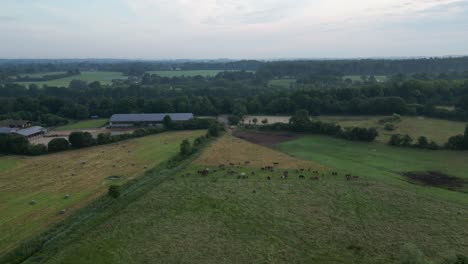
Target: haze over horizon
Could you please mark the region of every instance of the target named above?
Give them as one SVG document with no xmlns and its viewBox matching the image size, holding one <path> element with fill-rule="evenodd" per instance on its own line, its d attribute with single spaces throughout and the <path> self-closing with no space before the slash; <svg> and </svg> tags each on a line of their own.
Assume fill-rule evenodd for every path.
<svg viewBox="0 0 468 264">
<path fill-rule="evenodd" d="M 108 0 L 94 1 L 86 0 L 73 2 L 56 0 L 4 0 L 0 5 L 0 58 L 12 59 L 21 58 L 49 58 L 53 59 L 66 58 L 177 59 L 206 59 L 229 58 L 235 59 L 318 58 L 404 57 L 462 55 L 468 55 L 468 0 L 359 0 L 355 1 L 337 0 L 301 0 L 288 2 L 277 0 L 250 1 L 244 0 L 211 0 L 194 2 L 186 0 Z"/>
</svg>

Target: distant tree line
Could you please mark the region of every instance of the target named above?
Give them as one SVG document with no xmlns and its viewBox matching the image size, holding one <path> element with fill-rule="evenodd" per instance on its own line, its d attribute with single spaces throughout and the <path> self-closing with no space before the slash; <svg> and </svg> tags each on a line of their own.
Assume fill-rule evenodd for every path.
<svg viewBox="0 0 468 264">
<path fill-rule="evenodd" d="M 386 115 L 395 113 L 409 115 L 424 115 L 448 119 L 468 120 L 468 81 L 454 80 L 435 80 L 431 81 L 405 80 L 400 82 L 345 84 L 324 86 L 305 85 L 292 89 L 267 86 L 252 73 L 223 73 L 213 78 L 173 78 L 151 77 L 152 85 L 136 85 L 116 87 L 103 86 L 96 82 L 88 84 L 83 87 L 66 89 L 54 87 L 39 88 L 33 85 L 28 88 L 14 84 L 6 84 L 0 87 L 0 119 L 25 119 L 49 126 L 59 125 L 67 122 L 66 119 L 86 119 L 92 116 L 108 117 L 114 113 L 169 112 L 192 112 L 197 115 L 231 114 L 240 116 L 248 114 L 293 115 L 298 109 L 305 109 L 313 115 L 334 114 Z M 445 105 L 453 106 L 453 110 L 439 107 Z"/>
<path fill-rule="evenodd" d="M 290 118 L 289 123 L 276 123 L 268 125 L 264 125 L 259 128 L 261 130 L 286 131 L 291 131 L 300 133 L 323 134 L 345 139 L 348 140 L 373 142 L 378 135 L 376 128 L 368 128 L 352 127 L 343 129 L 341 126 L 335 123 L 316 121 L 311 120 L 307 110 L 299 110 Z"/>
</svg>

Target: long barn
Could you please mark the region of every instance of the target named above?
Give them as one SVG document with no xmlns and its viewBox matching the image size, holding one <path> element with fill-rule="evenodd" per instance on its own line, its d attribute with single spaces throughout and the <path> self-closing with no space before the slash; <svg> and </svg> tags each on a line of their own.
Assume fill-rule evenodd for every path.
<svg viewBox="0 0 468 264">
<path fill-rule="evenodd" d="M 165 116 L 169 116 L 173 121 L 185 121 L 193 119 L 193 113 L 149 113 L 147 114 L 115 114 L 110 118 L 109 127 L 122 127 L 145 126 L 149 126 L 154 125 L 161 124 Z"/>
</svg>

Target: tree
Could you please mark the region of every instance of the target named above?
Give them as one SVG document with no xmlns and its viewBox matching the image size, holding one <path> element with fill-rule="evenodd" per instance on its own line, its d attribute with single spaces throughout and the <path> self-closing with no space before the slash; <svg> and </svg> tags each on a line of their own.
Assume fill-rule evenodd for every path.
<svg viewBox="0 0 468 264">
<path fill-rule="evenodd" d="M 309 116 L 309 114 L 307 110 L 301 109 L 303 110 L 299 110 L 290 118 L 289 122 L 293 129 L 297 131 L 305 131 L 310 124 L 311 122 Z"/>
<path fill-rule="evenodd" d="M 240 121 L 240 117 L 235 115 L 232 115 L 228 117 L 228 121 L 230 125 L 238 125 Z"/>
<path fill-rule="evenodd" d="M 424 136 L 420 136 L 417 141 L 417 146 L 421 148 L 428 148 L 429 144 L 429 143 L 428 139 Z"/>
<path fill-rule="evenodd" d="M 213 137 L 218 137 L 220 133 L 220 129 L 218 124 L 214 123 L 209 127 L 208 132 L 208 134 Z"/>
<path fill-rule="evenodd" d="M 264 119 L 260 122 L 264 125 L 268 124 L 268 119 L 266 118 Z"/>
<path fill-rule="evenodd" d="M 27 154 L 28 152 L 29 146 L 29 142 L 27 138 L 23 136 L 15 134 L 10 134 L 8 138 L 9 138 L 8 143 L 8 149 L 10 153 L 17 154 Z"/>
<path fill-rule="evenodd" d="M 252 120 L 252 121 L 254 124 L 255 126 L 258 122 L 258 120 L 255 116 Z"/>
<path fill-rule="evenodd" d="M 28 154 L 31 155 L 35 156 L 42 155 L 47 153 L 47 146 L 43 144 L 32 144 L 34 145 L 29 145 L 28 150 Z"/>
<path fill-rule="evenodd" d="M 187 156 L 191 154 L 192 152 L 192 148 L 190 143 L 188 139 L 184 139 L 181 144 L 180 147 L 180 154 L 183 156 Z"/>
<path fill-rule="evenodd" d="M 48 151 L 50 152 L 54 152 L 66 150 L 68 149 L 70 144 L 69 143 L 67 139 L 61 138 L 53 138 L 48 144 Z"/>
<path fill-rule="evenodd" d="M 401 145 L 407 147 L 411 146 L 411 144 L 413 140 L 410 136 L 406 134 L 406 135 L 403 136 L 401 141 Z"/>
<path fill-rule="evenodd" d="M 166 129 L 171 129 L 173 125 L 173 123 L 171 117 L 168 115 L 166 115 L 163 120 L 163 124 Z"/>
<path fill-rule="evenodd" d="M 89 132 L 72 132 L 69 136 L 69 141 L 73 147 L 77 148 L 81 148 L 93 145 L 95 142 L 92 136 Z"/>
</svg>

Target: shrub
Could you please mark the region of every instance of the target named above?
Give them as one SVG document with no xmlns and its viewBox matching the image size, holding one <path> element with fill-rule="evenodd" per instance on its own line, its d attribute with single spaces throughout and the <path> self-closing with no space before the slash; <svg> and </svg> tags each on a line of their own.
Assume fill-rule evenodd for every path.
<svg viewBox="0 0 468 264">
<path fill-rule="evenodd" d="M 48 151 L 50 152 L 54 152 L 66 150 L 68 149 L 70 144 L 69 143 L 67 139 L 61 138 L 53 138 L 48 144 Z"/>
<path fill-rule="evenodd" d="M 97 138 L 96 143 L 100 145 L 104 144 L 108 144 L 112 142 L 111 136 L 110 133 L 102 133 L 98 134 Z"/>
<path fill-rule="evenodd" d="M 72 132 L 69 136 L 69 141 L 73 147 L 77 148 L 81 148 L 90 146 L 94 144 L 96 142 L 95 141 L 92 136 L 89 132 Z"/>
<path fill-rule="evenodd" d="M 396 126 L 394 124 L 390 123 L 386 123 L 384 127 L 384 129 L 388 131 L 392 131 L 396 129 Z"/>
<path fill-rule="evenodd" d="M 121 186 L 117 185 L 110 185 L 108 191 L 108 195 L 114 198 L 118 198 L 121 194 Z"/>
<path fill-rule="evenodd" d="M 28 150 L 28 154 L 31 155 L 35 156 L 42 155 L 47 153 L 47 146 L 43 144 L 32 144 L 34 145 L 29 145 Z"/>
</svg>

